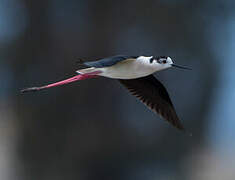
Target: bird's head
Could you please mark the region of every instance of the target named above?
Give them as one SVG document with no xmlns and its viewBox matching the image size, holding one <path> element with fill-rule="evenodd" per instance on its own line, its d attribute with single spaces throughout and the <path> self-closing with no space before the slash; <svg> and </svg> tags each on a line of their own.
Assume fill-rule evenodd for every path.
<svg viewBox="0 0 235 180">
<path fill-rule="evenodd" d="M 191 69 L 186 67 L 174 64 L 172 60 L 169 56 L 163 56 L 153 57 L 154 56 L 150 57 L 149 62 L 151 64 L 160 70 L 166 69 L 172 67 L 176 67 L 178 68 L 191 70 Z"/>
</svg>

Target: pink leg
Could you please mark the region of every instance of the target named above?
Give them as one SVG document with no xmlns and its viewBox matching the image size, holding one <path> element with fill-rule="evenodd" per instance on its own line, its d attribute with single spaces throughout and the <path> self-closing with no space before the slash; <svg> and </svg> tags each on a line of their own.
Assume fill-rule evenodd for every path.
<svg viewBox="0 0 235 180">
<path fill-rule="evenodd" d="M 23 93 L 31 91 L 38 91 L 40 90 L 49 88 L 59 86 L 73 82 L 80 80 L 89 79 L 89 78 L 93 78 L 98 77 L 96 76 L 102 72 L 100 71 L 97 71 L 93 72 L 85 74 L 80 74 L 68 79 L 64 80 L 58 82 L 43 86 L 39 87 L 35 87 L 27 88 L 20 91 Z"/>
</svg>

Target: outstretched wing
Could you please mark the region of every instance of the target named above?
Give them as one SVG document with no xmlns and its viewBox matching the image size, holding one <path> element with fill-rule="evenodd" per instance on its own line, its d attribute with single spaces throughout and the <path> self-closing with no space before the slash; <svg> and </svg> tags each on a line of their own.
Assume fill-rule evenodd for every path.
<svg viewBox="0 0 235 180">
<path fill-rule="evenodd" d="M 84 64 L 89 67 L 93 67 L 97 68 L 108 67 L 114 65 L 119 62 L 129 59 L 137 58 L 137 56 L 131 56 L 121 55 L 117 55 L 115 56 L 114 56 L 102 59 L 97 61 L 85 62 Z"/>
<path fill-rule="evenodd" d="M 129 90 L 131 94 L 135 96 L 153 111 L 172 124 L 172 125 L 181 130 L 185 130 L 179 119 L 165 87 L 152 75 L 136 79 L 125 80 L 121 79 L 119 81 Z"/>
</svg>

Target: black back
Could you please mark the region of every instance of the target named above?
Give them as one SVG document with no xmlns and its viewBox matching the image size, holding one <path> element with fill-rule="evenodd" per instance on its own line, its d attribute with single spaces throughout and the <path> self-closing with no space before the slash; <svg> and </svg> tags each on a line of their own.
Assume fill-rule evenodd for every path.
<svg viewBox="0 0 235 180">
<path fill-rule="evenodd" d="M 108 67 L 114 65 L 119 62 L 129 59 L 137 58 L 139 56 L 133 56 L 121 55 L 117 55 L 115 56 L 109 57 L 96 61 L 86 62 L 83 64 L 89 67 L 93 67 L 97 68 Z"/>
</svg>

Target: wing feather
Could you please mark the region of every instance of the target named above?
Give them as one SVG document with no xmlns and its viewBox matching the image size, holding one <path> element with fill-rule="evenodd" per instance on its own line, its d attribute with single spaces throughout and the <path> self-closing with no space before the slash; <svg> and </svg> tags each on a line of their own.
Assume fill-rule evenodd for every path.
<svg viewBox="0 0 235 180">
<path fill-rule="evenodd" d="M 160 81 L 157 80 L 152 74 L 148 76 L 136 79 L 125 80 L 121 79 L 119 81 L 128 89 L 131 94 L 135 96 L 149 108 L 154 112 L 158 114 L 164 119 L 180 130 L 184 130 L 184 128 L 179 119 L 176 113 L 175 109 L 167 92 L 167 91 Z"/>
</svg>

